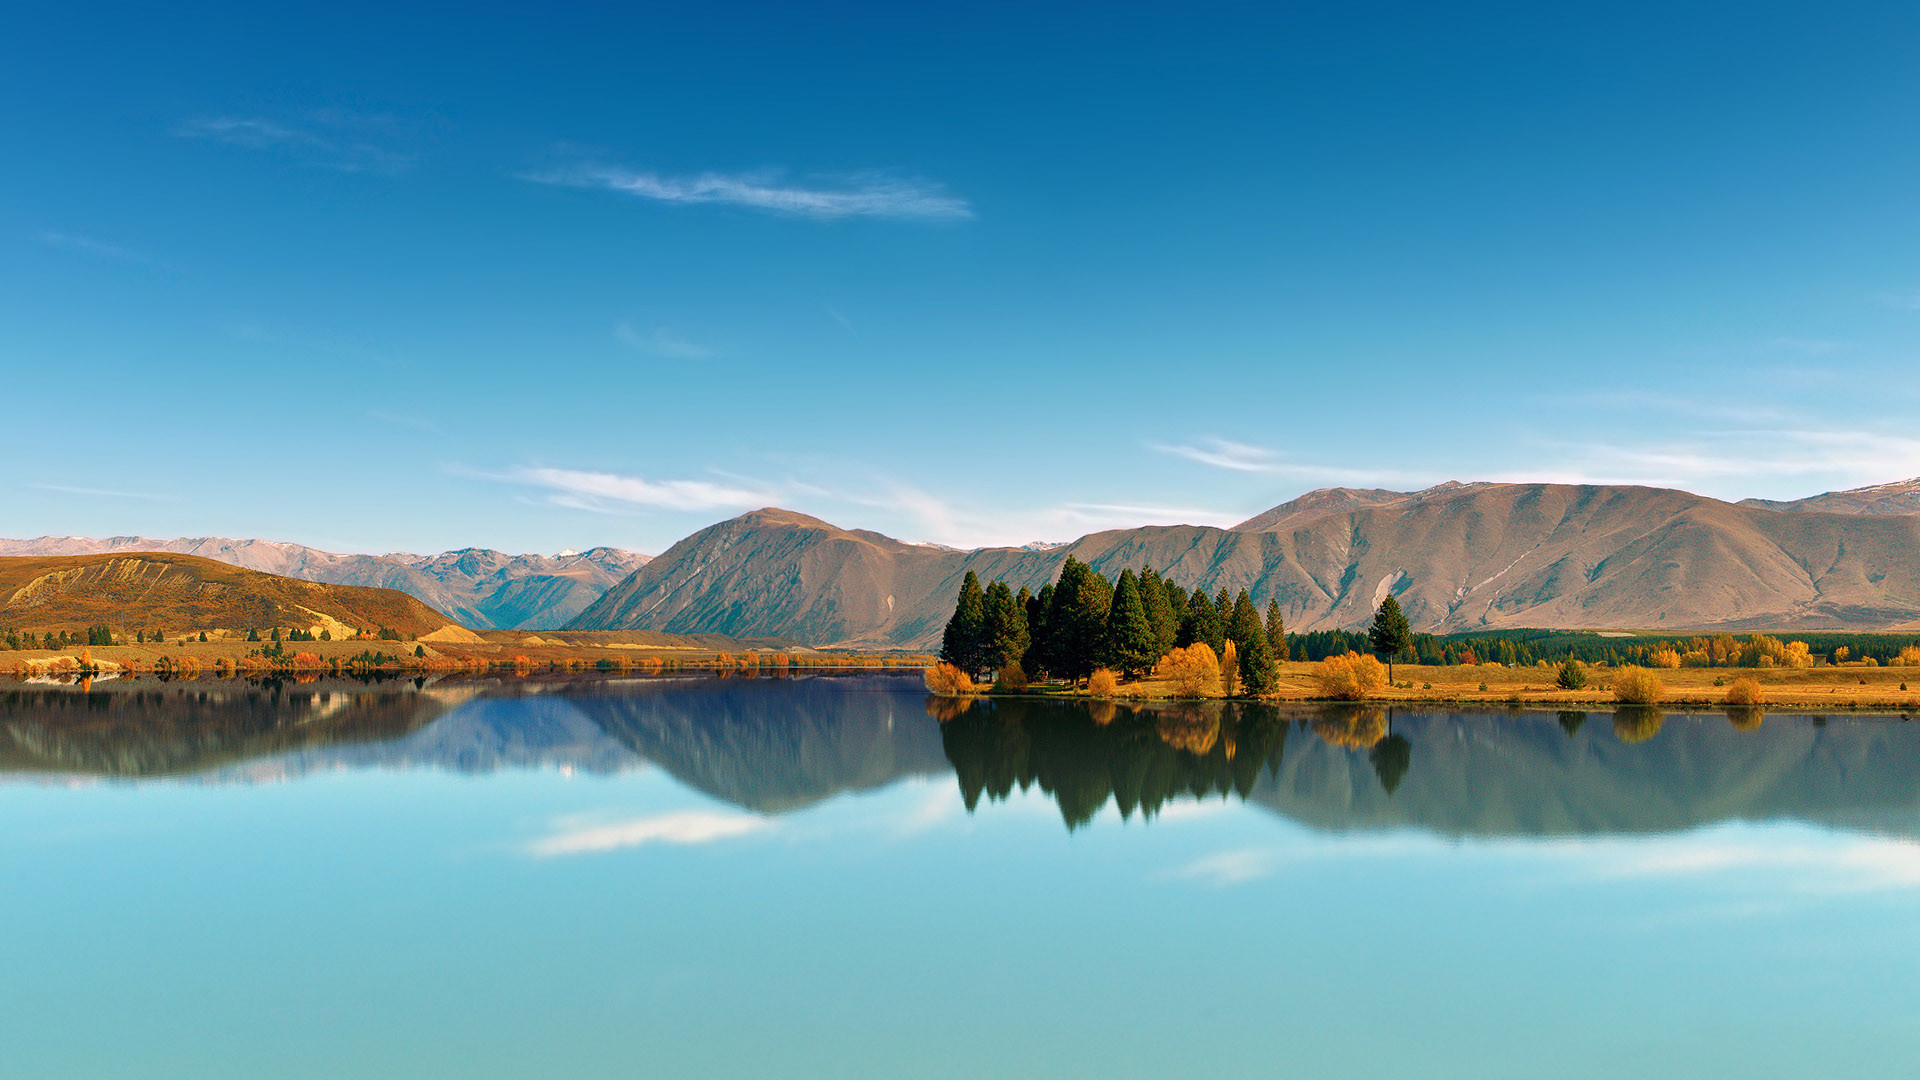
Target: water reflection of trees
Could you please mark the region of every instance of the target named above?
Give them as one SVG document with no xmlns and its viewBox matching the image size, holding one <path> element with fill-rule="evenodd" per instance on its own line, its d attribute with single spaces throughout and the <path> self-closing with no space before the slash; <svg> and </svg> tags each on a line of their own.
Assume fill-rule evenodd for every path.
<svg viewBox="0 0 1920 1080">
<path fill-rule="evenodd" d="M 1258 704 L 1211 702 L 1132 708 L 1105 703 L 1099 715 L 1091 705 L 1010 699 L 983 701 L 958 709 L 949 701 L 929 699 L 929 711 L 942 721 L 943 744 L 970 812 L 985 798 L 998 801 L 1035 787 L 1054 799 L 1070 829 L 1089 822 L 1111 799 L 1124 818 L 1156 816 L 1170 801 L 1249 796 L 1263 773 L 1278 773 L 1290 728 L 1306 728 L 1332 746 L 1367 754 L 1382 787 L 1391 795 L 1411 766 L 1412 746 L 1406 738 L 1391 734 L 1388 714 L 1376 708 L 1332 707 L 1309 718 Z"/>
</svg>

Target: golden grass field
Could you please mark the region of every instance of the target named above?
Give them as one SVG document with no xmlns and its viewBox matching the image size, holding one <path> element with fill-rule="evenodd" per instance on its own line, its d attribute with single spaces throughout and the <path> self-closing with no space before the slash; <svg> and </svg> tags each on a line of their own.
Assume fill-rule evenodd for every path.
<svg viewBox="0 0 1920 1080">
<path fill-rule="evenodd" d="M 1722 706 L 1735 679 L 1752 678 L 1759 686 L 1764 707 L 1920 709 L 1920 667 L 1875 667 L 1844 665 L 1797 669 L 1699 668 L 1660 669 L 1654 672 L 1665 687 L 1659 704 Z M 1588 666 L 1588 686 L 1578 691 L 1557 688 L 1558 666 L 1509 668 L 1495 665 L 1425 666 L 1401 663 L 1393 667 L 1394 685 L 1367 695 L 1367 701 L 1513 704 L 1548 706 L 1618 705 L 1609 687 L 1612 668 Z M 1328 700 L 1316 676 L 1316 662 L 1283 662 L 1278 690 L 1266 700 L 1291 701 Z M 1115 699 L 1164 699 L 1174 696 L 1168 679 L 1149 678 L 1119 685 Z M 1036 685 L 1031 691 L 1038 694 L 1082 693 L 1062 686 Z"/>
<path fill-rule="evenodd" d="M 644 672 L 666 668 L 904 667 L 917 670 L 931 661 L 927 656 L 900 654 L 877 655 L 818 651 L 727 651 L 691 646 L 636 645 L 613 640 L 589 644 L 530 644 L 513 638 L 527 635 L 499 634 L 503 641 L 450 642 L 373 640 L 324 641 L 285 643 L 283 657 L 270 658 L 259 655 L 271 642 L 250 643 L 236 638 L 206 642 L 192 641 L 106 646 L 0 651 L 0 675 L 69 674 L 88 668 L 105 672 L 144 674 L 164 671 L 205 675 L 270 673 L 277 670 L 308 672 L 355 669 L 356 656 L 383 654 L 382 669 L 431 672 L 500 669 L 528 672 L 602 669 L 619 672 Z"/>
</svg>

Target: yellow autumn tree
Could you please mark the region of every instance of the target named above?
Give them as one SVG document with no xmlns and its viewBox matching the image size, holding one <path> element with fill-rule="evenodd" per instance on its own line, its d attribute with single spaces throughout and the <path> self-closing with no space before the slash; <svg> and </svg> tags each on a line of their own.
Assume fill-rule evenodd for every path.
<svg viewBox="0 0 1920 1080">
<path fill-rule="evenodd" d="M 1624 703 L 1645 705 L 1659 702 L 1664 695 L 1664 685 L 1658 677 L 1648 670 L 1632 666 L 1620 668 L 1613 676 L 1612 690 L 1616 700 Z"/>
<path fill-rule="evenodd" d="M 1180 698 L 1216 697 L 1220 695 L 1220 663 L 1210 647 L 1202 641 L 1189 646 L 1174 649 L 1161 659 L 1155 670 L 1155 676 L 1170 682 L 1173 696 Z"/>
<path fill-rule="evenodd" d="M 1359 700 L 1380 692 L 1386 686 L 1386 667 L 1371 655 L 1350 652 L 1344 655 L 1327 658 L 1316 665 L 1315 676 L 1322 696 L 1342 700 Z"/>
</svg>

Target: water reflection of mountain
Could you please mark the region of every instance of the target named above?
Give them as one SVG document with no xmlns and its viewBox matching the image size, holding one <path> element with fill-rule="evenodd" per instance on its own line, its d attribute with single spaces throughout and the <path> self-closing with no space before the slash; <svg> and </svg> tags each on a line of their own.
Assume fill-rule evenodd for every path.
<svg viewBox="0 0 1920 1080">
<path fill-rule="evenodd" d="M 277 780 L 342 769 L 429 768 L 475 773 L 514 768 L 557 768 L 609 774 L 655 763 L 683 782 L 716 798 L 765 813 L 796 809 L 846 791 L 879 788 L 908 776 L 947 772 L 937 727 L 922 710 L 917 678 L 855 677 L 564 680 L 552 683 L 482 680 L 366 687 L 355 684 L 279 685 L 238 682 L 97 684 L 93 689 L 39 687 L 0 691 L 0 773 L 141 778 L 195 776 L 222 782 Z"/>
<path fill-rule="evenodd" d="M 881 788 L 912 775 L 941 775 L 948 770 L 937 729 L 922 709 L 918 678 L 861 676 L 772 680 L 706 679 L 677 683 L 639 683 L 571 695 L 571 703 L 636 754 L 661 766 L 682 782 L 715 797 L 759 812 L 782 812 L 802 808 L 842 792 Z"/>
<path fill-rule="evenodd" d="M 1007 701 L 980 703 L 943 724 L 945 746 L 968 806 L 1035 786 L 1055 799 L 1070 828 L 1088 820 L 1111 799 L 1123 815 L 1154 813 L 1171 800 L 1228 796 L 1243 799 L 1315 828 L 1347 831 L 1409 826 L 1462 837 L 1670 832 L 1719 821 L 1788 819 L 1920 837 L 1920 732 L 1897 720 L 1742 717 L 1738 726 L 1722 714 L 1396 714 L 1364 708 L 1313 710 L 1223 706 L 1131 710 Z"/>
<path fill-rule="evenodd" d="M 135 779 L 199 774 L 307 752 L 336 752 L 360 746 L 377 749 L 424 726 L 451 707 L 447 695 L 417 692 L 412 686 L 372 694 L 361 687 L 223 681 L 209 684 L 102 684 L 96 689 L 30 688 L 0 690 L 0 774 L 51 774 Z"/>
<path fill-rule="evenodd" d="M 846 792 L 881 788 L 909 776 L 952 773 L 969 808 L 1036 787 L 1056 801 L 1068 826 L 1079 826 L 1112 802 L 1124 815 L 1153 814 L 1174 800 L 1242 799 L 1319 830 L 1412 827 L 1463 837 L 1663 832 L 1731 819 L 1787 819 L 1920 837 L 1920 731 L 1897 720 L 1704 714 L 1396 713 L 1365 707 L 1284 709 L 1220 704 L 1147 708 L 1004 699 L 967 705 L 926 698 L 912 677 L 847 677 L 405 682 L 380 686 L 213 681 L 0 689 L 0 776 L 201 777 L 224 783 L 279 779 L 338 769 L 425 768 L 474 773 L 522 767 L 617 772 L 653 763 L 705 794 L 757 812 L 788 812 Z"/>
</svg>

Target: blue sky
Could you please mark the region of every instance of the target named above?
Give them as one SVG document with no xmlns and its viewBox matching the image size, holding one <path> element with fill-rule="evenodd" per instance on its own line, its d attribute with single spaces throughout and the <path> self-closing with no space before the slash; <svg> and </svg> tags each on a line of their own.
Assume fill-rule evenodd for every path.
<svg viewBox="0 0 1920 1080">
<path fill-rule="evenodd" d="M 0 369 L 6 391 L 0 534 L 262 535 L 339 550 L 556 549 L 606 543 L 655 552 L 706 523 L 770 503 L 913 539 L 962 544 L 1053 539 L 1148 521 L 1232 522 L 1319 485 L 1417 487 L 1452 478 L 1664 483 L 1723 497 L 1787 497 L 1920 475 L 1920 62 L 1920 10 L 1909 5 L 1643 4 L 1114 6 L 683 5 L 591 14 L 351 6 L 168 10 L 25 3 L 12 7 L 0 67 L 10 154 L 0 172 Z"/>
</svg>

